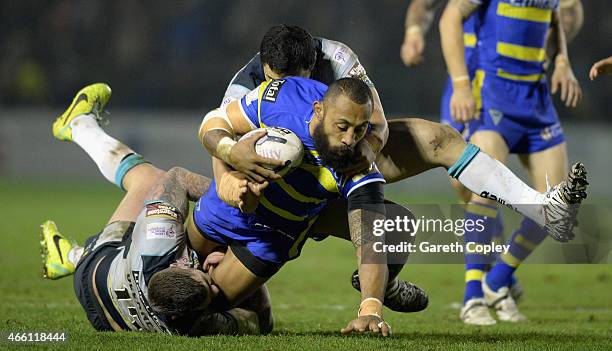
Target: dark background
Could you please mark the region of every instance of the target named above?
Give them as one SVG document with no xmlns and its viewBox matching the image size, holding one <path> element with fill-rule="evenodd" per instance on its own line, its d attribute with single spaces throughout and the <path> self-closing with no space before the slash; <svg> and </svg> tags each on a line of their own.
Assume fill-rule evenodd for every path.
<svg viewBox="0 0 612 351">
<path fill-rule="evenodd" d="M 436 21 L 429 35 L 425 64 L 417 68 L 404 68 L 398 54 L 403 39 L 405 11 L 410 1 L 378 0 L 253 1 L 249 0 L 223 1 L 92 1 L 72 0 L 50 1 L 24 0 L 15 1 L 3 0 L 0 13 L 0 108 L 65 106 L 79 88 L 88 83 L 99 81 L 108 82 L 114 89 L 113 107 L 127 108 L 208 110 L 218 105 L 229 80 L 258 50 L 261 37 L 272 24 L 291 23 L 305 27 L 314 35 L 344 42 L 356 52 L 378 89 L 387 113 L 391 115 L 424 115 L 437 119 L 439 100 L 446 72 L 441 52 Z M 588 71 L 593 62 L 612 54 L 612 1 L 584 1 L 585 25 L 569 48 L 575 74 L 582 84 L 585 93 L 583 103 L 576 110 L 568 110 L 557 104 L 561 118 L 607 121 L 612 110 L 612 79 L 601 79 L 595 82 L 588 81 Z"/>
</svg>

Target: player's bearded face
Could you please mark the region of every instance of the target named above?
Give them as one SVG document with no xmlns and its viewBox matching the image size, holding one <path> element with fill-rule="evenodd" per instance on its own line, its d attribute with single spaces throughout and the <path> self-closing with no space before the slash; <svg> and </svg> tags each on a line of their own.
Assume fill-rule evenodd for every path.
<svg viewBox="0 0 612 351">
<path fill-rule="evenodd" d="M 340 143 L 340 145 L 334 146 L 331 145 L 329 136 L 325 132 L 325 123 L 320 123 L 314 128 L 313 139 L 316 148 L 324 164 L 337 170 L 347 169 L 352 163 L 355 157 L 355 149 L 345 144 Z"/>
</svg>

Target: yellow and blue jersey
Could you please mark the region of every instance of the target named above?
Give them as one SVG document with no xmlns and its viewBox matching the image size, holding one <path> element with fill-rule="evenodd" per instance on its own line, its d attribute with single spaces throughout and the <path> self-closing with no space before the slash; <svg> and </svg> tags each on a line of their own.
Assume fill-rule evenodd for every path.
<svg viewBox="0 0 612 351">
<path fill-rule="evenodd" d="M 341 197 L 347 198 L 355 189 L 372 182 L 384 182 L 384 178 L 373 163 L 369 172 L 351 177 L 347 176 L 323 164 L 316 149 L 309 130 L 310 122 L 314 116 L 313 101 L 321 101 L 328 88 L 325 84 L 306 78 L 291 77 L 263 83 L 240 100 L 240 106 L 244 116 L 254 128 L 270 126 L 286 128 L 294 132 L 304 144 L 304 155 L 301 165 L 279 180 L 271 183 L 262 194 L 257 208 L 254 214 L 245 214 L 221 201 L 216 194 L 214 184 L 198 203 L 194 212 L 195 223 L 203 234 L 219 242 L 225 242 L 227 237 L 233 240 L 244 241 L 254 255 L 265 261 L 280 263 L 296 257 L 314 222 L 329 200 Z"/>
<path fill-rule="evenodd" d="M 470 0 L 480 5 L 475 14 L 474 31 L 477 38 L 476 46 L 472 55 L 476 61 L 472 83 L 477 111 L 480 118 L 469 122 L 463 136 L 469 139 L 477 131 L 495 131 L 503 137 L 511 153 L 530 153 L 542 151 L 563 142 L 564 137 L 545 77 L 544 67 L 546 38 L 553 14 L 559 6 L 559 0 Z"/>
<path fill-rule="evenodd" d="M 559 0 L 470 0 L 481 5 L 475 15 L 478 19 L 475 32 L 477 37 L 477 52 L 478 68 L 489 74 L 493 74 L 506 79 L 530 82 L 540 81 L 544 76 L 544 64 L 546 57 L 546 39 L 554 11 L 558 9 Z"/>
</svg>

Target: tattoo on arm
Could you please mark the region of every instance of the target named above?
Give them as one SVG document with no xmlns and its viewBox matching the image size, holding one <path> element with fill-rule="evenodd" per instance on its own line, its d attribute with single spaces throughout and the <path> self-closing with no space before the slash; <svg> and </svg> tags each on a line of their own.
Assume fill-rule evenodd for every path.
<svg viewBox="0 0 612 351">
<path fill-rule="evenodd" d="M 469 0 L 450 0 L 450 4 L 456 6 L 459 11 L 464 19 L 469 17 L 480 5 L 477 4 Z"/>
<path fill-rule="evenodd" d="M 185 219 L 189 206 L 189 200 L 197 201 L 208 189 L 212 180 L 208 178 L 192 172 L 180 167 L 174 167 L 169 170 L 152 189 L 150 194 L 149 199 L 154 200 L 160 200 L 173 205 L 180 211 Z"/>
<path fill-rule="evenodd" d="M 360 247 L 366 244 L 371 243 L 377 240 L 377 237 L 373 235 L 373 224 L 376 219 L 384 219 L 385 215 L 375 212 L 362 209 L 356 209 L 348 212 L 348 221 L 351 240 L 355 247 Z"/>
</svg>

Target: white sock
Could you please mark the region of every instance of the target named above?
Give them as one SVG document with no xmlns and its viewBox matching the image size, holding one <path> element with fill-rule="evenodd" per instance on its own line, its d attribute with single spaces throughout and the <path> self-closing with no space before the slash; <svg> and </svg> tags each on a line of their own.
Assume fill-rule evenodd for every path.
<svg viewBox="0 0 612 351">
<path fill-rule="evenodd" d="M 72 247 L 67 256 L 68 260 L 76 267 L 82 256 L 84 251 L 84 248 L 77 245 L 76 245 Z"/>
<path fill-rule="evenodd" d="M 543 226 L 545 222 L 541 206 L 544 202 L 544 195 L 533 189 L 526 184 L 521 180 L 509 169 L 503 164 L 483 152 L 479 152 L 465 167 L 457 179 L 471 191 L 485 198 L 491 199 L 505 205 L 510 205 L 513 209 Z"/>
<path fill-rule="evenodd" d="M 100 127 L 92 114 L 86 114 L 75 118 L 71 123 L 73 140 L 77 144 L 89 155 L 96 164 L 105 178 L 114 184 L 117 170 L 123 158 L 127 155 L 135 152 L 125 145 L 110 136 Z"/>
</svg>

